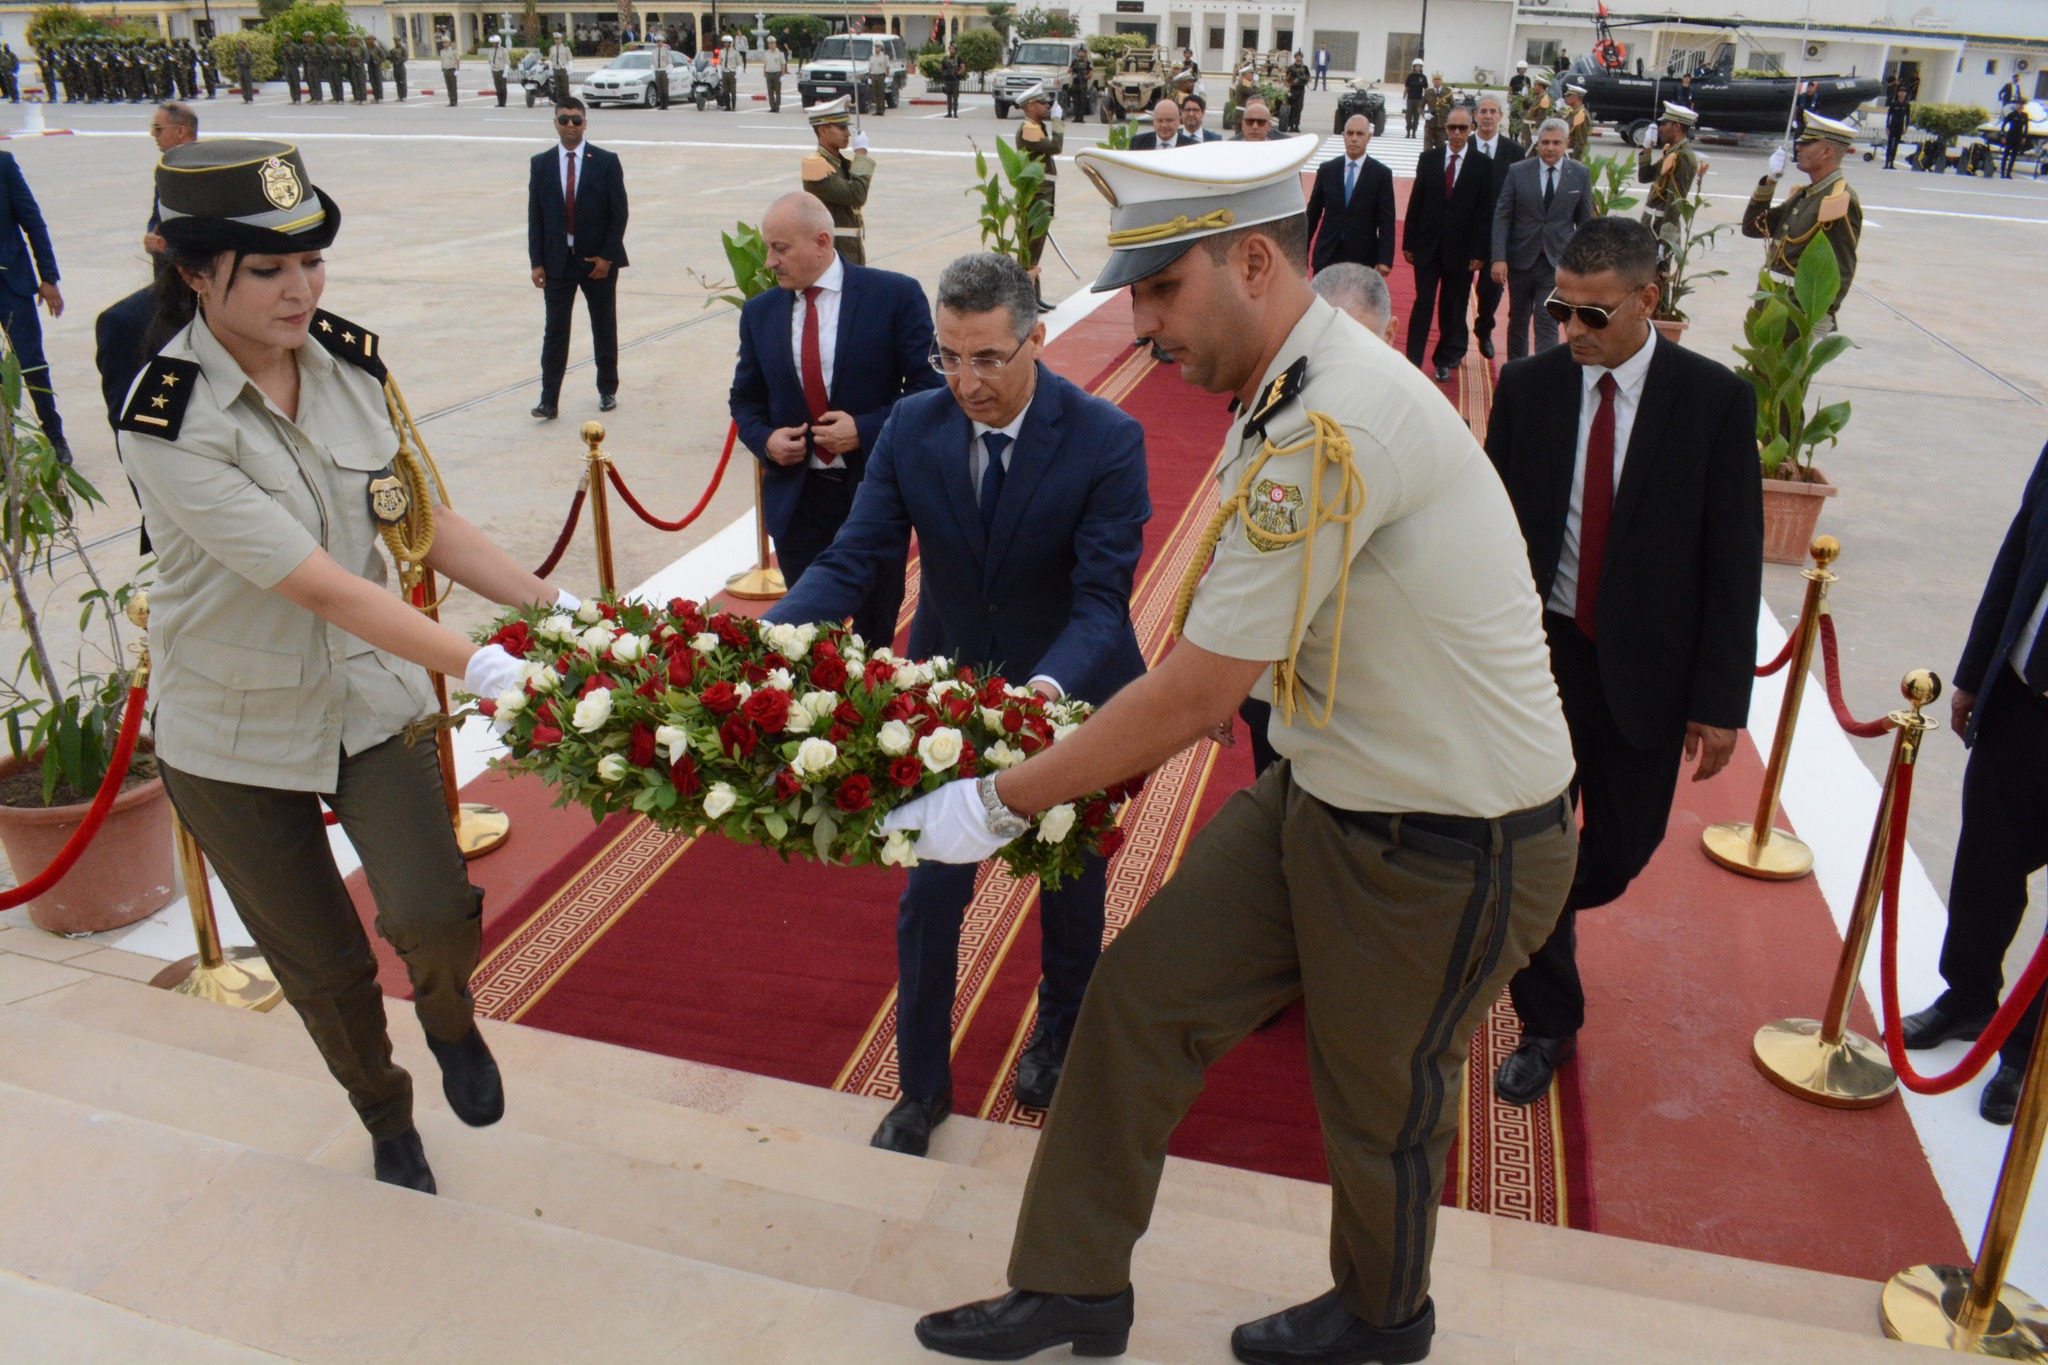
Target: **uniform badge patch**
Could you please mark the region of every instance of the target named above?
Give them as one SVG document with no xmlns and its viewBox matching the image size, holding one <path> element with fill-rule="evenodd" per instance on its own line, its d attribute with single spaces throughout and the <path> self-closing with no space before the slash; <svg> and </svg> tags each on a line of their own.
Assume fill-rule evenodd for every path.
<svg viewBox="0 0 2048 1365">
<path fill-rule="evenodd" d="M 800 164 L 801 178 L 807 182 L 815 182 L 828 178 L 832 172 L 832 168 L 823 156 L 814 153 L 805 157 Z"/>
<path fill-rule="evenodd" d="M 160 437 L 165 440 L 177 439 L 188 402 L 201 371 L 197 363 L 159 356 L 151 359 L 131 391 L 117 426 L 119 430 Z"/>
<path fill-rule="evenodd" d="M 1265 436 L 1269 419 L 1300 393 L 1305 380 L 1308 357 L 1302 356 L 1261 392 L 1254 410 L 1246 420 L 1244 427 L 1244 436 Z"/>
<path fill-rule="evenodd" d="M 1300 486 L 1277 483 L 1269 479 L 1261 479 L 1252 491 L 1244 512 L 1248 540 L 1261 553 L 1285 549 L 1291 540 L 1298 530 L 1298 513 L 1304 502 Z"/>
<path fill-rule="evenodd" d="M 1850 205 L 1846 189 L 1839 188 L 1823 198 L 1818 213 L 1818 221 L 1823 224 L 1841 220 L 1847 216 Z"/>
<path fill-rule="evenodd" d="M 411 502 L 410 492 L 406 484 L 396 476 L 392 466 L 388 466 L 370 479 L 368 486 L 368 507 L 373 518 L 382 525 L 393 526 L 401 524 L 409 513 Z"/>
<path fill-rule="evenodd" d="M 277 209 L 288 210 L 297 206 L 303 198 L 303 189 L 293 168 L 277 157 L 271 157 L 264 162 L 260 171 L 260 178 L 265 198 Z"/>
</svg>

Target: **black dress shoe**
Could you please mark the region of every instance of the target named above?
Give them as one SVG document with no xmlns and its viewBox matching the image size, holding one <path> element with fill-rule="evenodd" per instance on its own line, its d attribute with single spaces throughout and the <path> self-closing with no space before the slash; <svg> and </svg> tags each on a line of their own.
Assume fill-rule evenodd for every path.
<svg viewBox="0 0 2048 1365">
<path fill-rule="evenodd" d="M 411 1129 L 397 1137 L 373 1141 L 373 1155 L 376 1180 L 431 1195 L 437 1192 L 434 1177 L 424 1155 L 423 1146 L 417 1129 Z"/>
<path fill-rule="evenodd" d="M 1031 1039 L 1019 1061 L 1015 1093 L 1019 1104 L 1041 1110 L 1050 1108 L 1062 1071 L 1070 1036 L 1053 1037 L 1048 1034 L 1042 1022 L 1035 1027 Z"/>
<path fill-rule="evenodd" d="M 1993 1016 L 1989 1013 L 1973 1018 L 1964 1018 L 1950 1013 L 1938 1003 L 1903 1018 L 1901 1022 L 1901 1044 L 1907 1050 L 1926 1050 L 1951 1040 L 1975 1041 Z"/>
<path fill-rule="evenodd" d="M 1511 1105 L 1527 1106 L 1547 1092 L 1557 1068 L 1575 1053 L 1575 1035 L 1559 1038 L 1527 1035 L 1516 1050 L 1500 1064 L 1495 1077 L 1495 1092 L 1498 1098 Z"/>
<path fill-rule="evenodd" d="M 618 405 L 616 396 L 612 394 L 601 394 L 599 398 L 599 411 L 604 412 L 610 412 L 616 409 Z"/>
<path fill-rule="evenodd" d="M 871 1146 L 915 1156 L 925 1156 L 932 1131 L 952 1112 L 950 1087 L 936 1096 L 925 1099 L 906 1098 L 899 1101 L 884 1118 L 871 1139 Z"/>
<path fill-rule="evenodd" d="M 1435 382 L 1444 383 L 1450 381 L 1452 372 L 1450 368 L 1439 364 L 1435 369 L 1434 374 Z"/>
<path fill-rule="evenodd" d="M 977 1360 L 1015 1361 L 1059 1345 L 1070 1345 L 1076 1357 L 1114 1357 L 1125 1353 L 1134 1307 L 1134 1292 L 1128 1287 L 1119 1294 L 1102 1299 L 1043 1294 L 1016 1289 L 999 1298 L 977 1302 L 921 1318 L 914 1328 L 918 1341 L 930 1351 Z"/>
<path fill-rule="evenodd" d="M 489 1126 L 499 1120 L 504 1113 L 504 1095 L 500 1072 L 478 1028 L 473 1025 L 468 1035 L 455 1043 L 443 1042 L 428 1035 L 427 1043 L 442 1068 L 444 1094 L 451 1108 L 462 1121 L 473 1127 Z"/>
<path fill-rule="evenodd" d="M 2009 1126 L 2013 1123 L 2024 1073 L 2022 1067 L 2001 1062 L 1998 1069 L 1981 1094 L 1979 1112 L 1984 1120 L 1995 1125 Z"/>
<path fill-rule="evenodd" d="M 1401 1365 L 1426 1359 L 1434 1332 L 1434 1303 L 1426 1298 L 1422 1311 L 1408 1323 L 1394 1328 L 1377 1328 L 1354 1315 L 1339 1302 L 1334 1289 L 1318 1298 L 1234 1329 L 1231 1348 L 1239 1360 L 1254 1365 Z"/>
<path fill-rule="evenodd" d="M 1494 358 L 1495 350 L 1490 336 L 1483 336 L 1478 339 L 1477 348 L 1482 357 L 1489 360 Z"/>
<path fill-rule="evenodd" d="M 545 420 L 554 420 L 558 415 L 557 405 L 549 403 L 543 403 L 537 405 L 532 409 L 530 415 L 536 419 Z"/>
<path fill-rule="evenodd" d="M 69 467 L 74 465 L 74 457 L 71 449 L 66 441 L 61 439 L 52 442 L 53 450 L 56 458 L 60 465 Z"/>
</svg>

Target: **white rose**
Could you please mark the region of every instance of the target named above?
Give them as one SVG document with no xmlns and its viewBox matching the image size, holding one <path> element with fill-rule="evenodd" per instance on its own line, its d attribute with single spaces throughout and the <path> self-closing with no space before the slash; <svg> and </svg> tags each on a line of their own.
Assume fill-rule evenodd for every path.
<svg viewBox="0 0 2048 1365">
<path fill-rule="evenodd" d="M 577 731 L 591 733 L 601 728 L 610 716 L 613 704 L 610 691 L 596 691 L 578 701 L 572 716 L 572 724 Z"/>
<path fill-rule="evenodd" d="M 514 715 L 524 708 L 526 703 L 526 694 L 522 689 L 512 688 L 500 692 L 495 700 L 498 713 L 503 716 Z"/>
<path fill-rule="evenodd" d="M 922 680 L 918 668 L 913 665 L 904 664 L 897 667 L 892 676 L 892 682 L 898 689 L 905 689 L 916 686 Z"/>
<path fill-rule="evenodd" d="M 1062 843 L 1072 830 L 1076 819 L 1076 808 L 1069 802 L 1049 808 L 1040 816 L 1036 838 L 1040 843 Z"/>
<path fill-rule="evenodd" d="M 552 666 L 545 666 L 535 673 L 528 681 L 535 692 L 546 695 L 556 692 L 560 684 L 561 676 Z"/>
<path fill-rule="evenodd" d="M 806 693 L 801 700 L 801 704 L 814 720 L 822 720 L 832 716 L 840 700 L 836 694 L 821 690 L 813 690 Z"/>
<path fill-rule="evenodd" d="M 710 819 L 718 819 L 732 809 L 736 802 L 736 796 L 731 786 L 724 782 L 716 782 L 710 787 L 703 800 L 703 810 Z"/>
<path fill-rule="evenodd" d="M 784 623 L 773 623 L 764 627 L 762 633 L 764 641 L 775 651 L 787 657 L 793 657 L 804 649 L 797 627 Z"/>
<path fill-rule="evenodd" d="M 1055 724 L 1053 728 L 1053 738 L 1055 743 L 1060 742 L 1080 728 L 1079 724 Z"/>
<path fill-rule="evenodd" d="M 989 746 L 983 755 L 983 761 L 990 766 L 1000 769 L 1006 769 L 1022 762 L 1025 756 L 1020 750 L 1012 747 L 1006 740 L 998 740 Z"/>
<path fill-rule="evenodd" d="M 788 711 L 783 728 L 785 734 L 801 735 L 809 733 L 813 726 L 810 712 L 801 705 L 792 705 Z"/>
<path fill-rule="evenodd" d="M 908 754 L 914 739 L 913 733 L 905 723 L 899 720 L 890 720 L 883 725 L 877 735 L 877 743 L 882 752 L 891 757 L 899 757 Z"/>
<path fill-rule="evenodd" d="M 993 731 L 1002 732 L 1003 713 L 1000 709 L 983 706 L 980 710 L 980 715 L 984 725 Z"/>
<path fill-rule="evenodd" d="M 1038 695 L 1033 688 L 1010 685 L 1005 688 L 1006 694 L 1013 698 L 1024 699 Z"/>
<path fill-rule="evenodd" d="M 918 741 L 918 752 L 928 771 L 936 773 L 952 767 L 959 758 L 963 741 L 959 730 L 949 727 L 940 727 Z"/>
<path fill-rule="evenodd" d="M 797 631 L 800 651 L 807 652 L 817 639 L 820 631 L 815 623 L 808 623 L 796 627 Z"/>
<path fill-rule="evenodd" d="M 594 624 L 602 618 L 597 603 L 587 601 L 582 603 L 574 614 L 577 620 L 586 625 Z"/>
<path fill-rule="evenodd" d="M 886 644 L 873 650 L 871 657 L 876 660 L 888 662 L 897 662 L 896 657 Z"/>
<path fill-rule="evenodd" d="M 880 860 L 884 865 L 908 868 L 918 866 L 913 842 L 906 831 L 898 830 L 889 833 L 880 854 Z"/>
<path fill-rule="evenodd" d="M 573 639 L 576 633 L 574 620 L 566 614 L 556 613 L 543 618 L 537 628 L 537 633 L 546 638 L 561 641 Z"/>
<path fill-rule="evenodd" d="M 928 694 L 931 699 L 935 701 L 949 695 L 953 692 L 963 690 L 962 684 L 952 678 L 946 678 L 934 682 L 931 686 Z"/>
<path fill-rule="evenodd" d="M 661 725 L 655 731 L 655 743 L 666 755 L 671 765 L 679 760 L 688 749 L 689 737 L 687 731 L 679 726 Z"/>
<path fill-rule="evenodd" d="M 766 681 L 766 685 L 788 692 L 793 690 L 794 680 L 792 675 L 788 669 L 778 668 L 770 671 Z"/>
<path fill-rule="evenodd" d="M 853 636 L 851 646 L 843 646 L 841 652 L 842 660 L 850 670 L 858 671 L 862 669 L 866 662 L 866 654 L 859 644 L 859 636 Z"/>
<path fill-rule="evenodd" d="M 611 657 L 621 663 L 632 663 L 645 658 L 648 652 L 649 644 L 647 637 L 630 633 L 617 636 L 610 646 Z"/>
<path fill-rule="evenodd" d="M 606 754 L 597 764 L 597 775 L 601 781 L 607 784 L 615 784 L 622 780 L 630 769 L 630 765 L 625 757 L 619 754 Z"/>
<path fill-rule="evenodd" d="M 836 745 L 822 738 L 810 737 L 801 741 L 796 755 L 791 762 L 791 768 L 801 777 L 811 776 L 830 768 L 837 761 L 839 754 Z"/>
<path fill-rule="evenodd" d="M 707 631 L 699 633 L 691 638 L 690 645 L 692 649 L 701 655 L 708 655 L 720 647 L 721 643 L 720 638 L 715 634 Z"/>
<path fill-rule="evenodd" d="M 736 695 L 742 705 L 750 698 L 754 690 L 753 686 L 749 682 L 742 681 L 735 684 Z"/>
<path fill-rule="evenodd" d="M 866 643 L 863 637 L 857 632 L 849 632 L 842 640 L 842 656 L 849 650 L 856 651 L 865 651 Z"/>
<path fill-rule="evenodd" d="M 614 637 L 614 633 L 607 623 L 599 623 L 588 628 L 577 637 L 577 644 L 594 656 L 601 656 L 609 647 Z"/>
</svg>

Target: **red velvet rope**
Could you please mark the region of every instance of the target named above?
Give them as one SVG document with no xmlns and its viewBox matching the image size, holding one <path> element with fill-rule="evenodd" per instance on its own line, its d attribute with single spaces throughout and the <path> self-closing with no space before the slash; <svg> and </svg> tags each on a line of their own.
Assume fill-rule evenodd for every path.
<svg viewBox="0 0 2048 1365">
<path fill-rule="evenodd" d="M 83 821 L 53 861 L 41 874 L 0 895 L 0 910 L 13 909 L 49 891 L 71 870 L 101 829 L 119 793 L 137 745 L 146 702 L 146 684 L 137 684 L 129 689 L 122 724 L 108 770 Z"/>
<path fill-rule="evenodd" d="M 1905 834 L 1914 765 L 1900 766 L 1895 789 L 1893 822 L 1887 838 L 1881 926 L 1881 983 L 1884 1039 L 1890 1064 L 1906 1088 L 1921 1094 L 1941 1094 L 1957 1089 L 1977 1076 L 2005 1042 L 2048 976 L 2048 939 L 2038 946 L 2015 987 L 1964 1057 L 1951 1071 L 1926 1077 L 1912 1069 L 1904 1051 L 1897 979 L 1899 893 L 1905 847 Z"/>
<path fill-rule="evenodd" d="M 656 518 L 644 508 L 627 486 L 615 466 L 607 464 L 606 470 L 609 481 L 632 511 L 647 524 L 665 532 L 677 532 L 687 527 L 702 514 L 719 487 L 730 460 L 737 439 L 737 428 L 735 422 L 730 424 L 722 453 L 709 485 L 696 505 L 681 519 L 671 522 Z"/>
<path fill-rule="evenodd" d="M 546 559 L 534 572 L 534 577 L 545 578 L 558 566 L 577 528 L 586 497 L 586 490 L 580 485 L 575 493 L 565 522 Z"/>
<path fill-rule="evenodd" d="M 1792 658 L 1799 642 L 1799 632 L 1795 629 L 1777 656 L 1771 662 L 1755 667 L 1756 678 L 1765 678 L 1771 676 L 1785 668 Z"/>
<path fill-rule="evenodd" d="M 1819 618 L 1826 690 L 1831 707 L 1841 728 L 1854 737 L 1871 738 L 1882 736 L 1893 728 L 1893 723 L 1887 715 L 1874 721 L 1859 721 L 1851 714 L 1843 697 L 1840 679 L 1837 640 L 1832 615 L 1824 613 Z"/>
</svg>

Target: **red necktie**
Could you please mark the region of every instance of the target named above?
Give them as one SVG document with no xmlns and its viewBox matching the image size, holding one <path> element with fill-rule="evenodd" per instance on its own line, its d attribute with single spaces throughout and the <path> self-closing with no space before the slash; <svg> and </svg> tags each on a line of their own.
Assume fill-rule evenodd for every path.
<svg viewBox="0 0 2048 1365">
<path fill-rule="evenodd" d="M 566 236 L 573 240 L 576 229 L 576 179 L 577 155 L 571 151 L 568 155 L 565 190 L 565 228 Z"/>
<path fill-rule="evenodd" d="M 1445 192 L 1447 200 L 1453 195 L 1456 177 L 1458 154 L 1453 153 L 1448 158 L 1445 176 Z"/>
<path fill-rule="evenodd" d="M 822 289 L 814 285 L 803 290 L 805 306 L 800 355 L 801 375 L 807 408 L 813 421 L 821 420 L 830 406 L 822 368 L 818 311 L 816 300 Z M 820 449 L 819 456 L 826 464 L 834 463 L 836 456 Z"/>
<path fill-rule="evenodd" d="M 1600 399 L 1588 437 L 1582 498 L 1577 585 L 1574 618 L 1578 629 L 1589 639 L 1596 639 L 1597 598 L 1611 516 L 1614 490 L 1615 396 L 1618 387 L 1610 371 L 1598 380 Z"/>
</svg>

